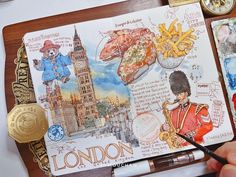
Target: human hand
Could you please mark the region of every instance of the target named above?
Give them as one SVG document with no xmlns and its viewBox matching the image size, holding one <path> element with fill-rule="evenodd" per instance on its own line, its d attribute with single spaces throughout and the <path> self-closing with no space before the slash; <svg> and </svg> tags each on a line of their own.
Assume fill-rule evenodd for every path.
<svg viewBox="0 0 236 177">
<path fill-rule="evenodd" d="M 230 142 L 226 143 L 222 146 L 218 148 L 215 152 L 218 155 L 224 158 L 226 158 L 229 164 L 224 165 L 224 166 L 217 161 L 215 159 L 211 158 L 207 161 L 207 165 L 209 169 L 213 170 L 219 173 L 219 177 L 236 177 L 236 141 L 232 141 L 234 142 Z"/>
<path fill-rule="evenodd" d="M 169 124 L 165 122 L 162 126 L 162 129 L 165 131 L 169 131 L 170 129 L 170 128 Z"/>
</svg>

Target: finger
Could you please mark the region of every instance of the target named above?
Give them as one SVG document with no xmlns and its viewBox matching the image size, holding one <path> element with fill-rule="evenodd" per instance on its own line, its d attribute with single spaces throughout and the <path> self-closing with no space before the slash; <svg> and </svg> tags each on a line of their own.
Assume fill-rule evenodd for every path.
<svg viewBox="0 0 236 177">
<path fill-rule="evenodd" d="M 216 154 L 224 158 L 226 158 L 229 163 L 235 165 L 236 167 L 236 154 L 235 150 L 236 142 L 234 141 L 235 142 L 230 142 L 226 143 L 215 151 Z M 223 165 L 219 163 L 219 162 L 212 158 L 210 158 L 207 162 L 207 164 L 208 168 L 212 170 L 220 172 L 219 171 L 221 170 L 222 166 Z"/>
<path fill-rule="evenodd" d="M 236 141 L 232 142 L 228 142 L 226 143 L 222 146 L 218 148 L 215 152 L 216 154 L 221 156 L 222 157 L 227 158 L 229 153 L 234 152 L 235 150 L 236 145 Z"/>
<path fill-rule="evenodd" d="M 235 177 L 236 175 L 236 167 L 234 165 L 228 164 L 226 165 L 224 165 L 221 170 L 220 175 L 219 177 Z"/>
<path fill-rule="evenodd" d="M 223 165 L 214 159 L 212 158 L 211 158 L 207 161 L 207 165 L 208 169 L 218 172 L 220 171 Z"/>
<path fill-rule="evenodd" d="M 236 166 L 236 151 L 235 153 L 236 142 L 234 141 L 235 142 L 230 142 L 225 144 L 221 147 L 216 150 L 215 153 L 221 156 L 222 157 L 227 159 L 228 163 L 233 165 Z M 217 162 L 213 160 L 213 161 L 210 162 L 212 163 L 217 163 Z"/>
<path fill-rule="evenodd" d="M 236 169 L 236 152 L 229 152 L 227 155 L 227 157 L 228 163 L 234 165 Z"/>
</svg>

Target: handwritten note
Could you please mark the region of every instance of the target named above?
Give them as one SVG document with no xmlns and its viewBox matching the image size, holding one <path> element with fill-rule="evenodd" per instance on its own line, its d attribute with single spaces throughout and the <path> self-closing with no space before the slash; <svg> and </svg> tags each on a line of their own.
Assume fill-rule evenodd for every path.
<svg viewBox="0 0 236 177">
<path fill-rule="evenodd" d="M 130 86 L 131 90 L 131 93 L 133 97 L 136 110 L 137 114 L 141 114 L 142 113 L 157 110 L 155 111 L 160 111 L 161 109 L 161 105 L 163 102 L 164 101 L 170 98 L 170 91 L 167 80 L 160 80 L 162 81 L 154 80 L 156 81 L 142 83 L 140 84 L 133 84 Z"/>
</svg>

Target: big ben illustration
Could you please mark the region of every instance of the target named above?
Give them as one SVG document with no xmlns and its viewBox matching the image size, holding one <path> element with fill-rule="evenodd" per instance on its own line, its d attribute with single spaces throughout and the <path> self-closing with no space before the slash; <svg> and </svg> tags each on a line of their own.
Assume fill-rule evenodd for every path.
<svg viewBox="0 0 236 177">
<path fill-rule="evenodd" d="M 95 121 L 98 117 L 98 113 L 96 105 L 96 99 L 92 80 L 91 71 L 89 67 L 88 57 L 87 56 L 86 51 L 81 42 L 81 40 L 77 32 L 77 30 L 75 26 L 75 31 L 73 39 L 74 50 L 72 56 L 72 61 L 74 68 L 75 76 L 76 76 L 79 87 L 80 99 L 83 105 L 84 109 L 77 109 L 78 114 L 77 115 L 78 119 L 78 123 L 80 127 L 94 127 L 95 125 Z"/>
</svg>

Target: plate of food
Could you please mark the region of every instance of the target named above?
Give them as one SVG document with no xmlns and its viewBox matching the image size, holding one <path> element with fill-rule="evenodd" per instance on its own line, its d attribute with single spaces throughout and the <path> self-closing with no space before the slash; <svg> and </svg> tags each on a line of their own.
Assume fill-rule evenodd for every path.
<svg viewBox="0 0 236 177">
<path fill-rule="evenodd" d="M 107 32 L 109 38 L 104 45 L 104 42 L 100 48 L 99 52 L 99 60 L 106 62 L 110 62 L 115 60 L 115 58 L 120 58 L 119 66 L 117 70 L 117 73 L 125 85 L 130 83 L 136 80 L 148 70 L 150 66 L 156 62 L 157 55 L 153 41 L 155 34 L 147 28 L 137 28 L 133 29 L 125 29 L 115 30 Z"/>
<path fill-rule="evenodd" d="M 191 50 L 193 49 L 194 43 L 194 41 L 198 38 L 193 34 L 194 30 L 193 28 L 188 29 L 187 31 L 183 31 L 181 23 L 177 23 L 178 19 L 176 19 L 170 24 L 169 28 L 167 28 L 165 23 L 159 24 L 158 27 L 159 34 L 155 36 L 155 37 L 154 41 L 158 57 L 157 58 L 158 63 L 164 68 L 169 69 L 173 69 L 179 66 L 183 61 L 186 55 L 188 55 Z"/>
</svg>

